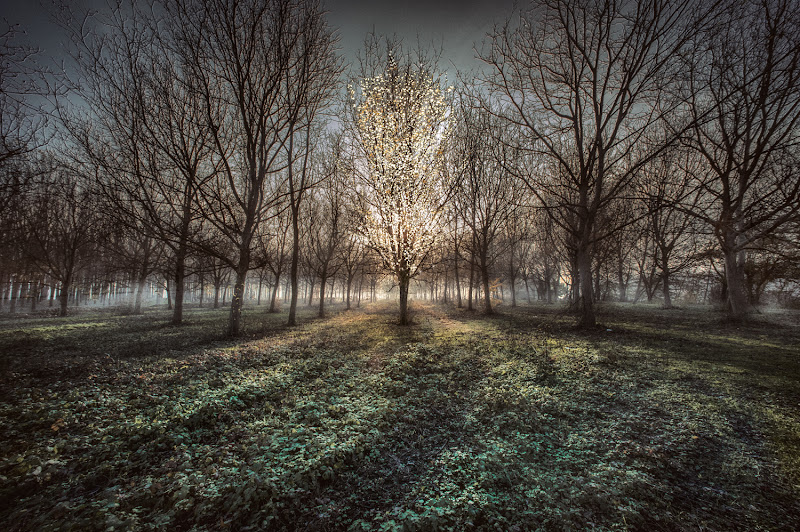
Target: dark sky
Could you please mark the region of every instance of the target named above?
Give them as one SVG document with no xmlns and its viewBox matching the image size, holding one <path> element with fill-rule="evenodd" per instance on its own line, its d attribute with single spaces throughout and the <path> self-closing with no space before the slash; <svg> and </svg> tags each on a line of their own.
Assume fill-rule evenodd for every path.
<svg viewBox="0 0 800 532">
<path fill-rule="evenodd" d="M 486 32 L 494 22 L 507 18 L 514 0 L 327 0 L 326 4 L 330 14 L 329 19 L 333 26 L 339 28 L 342 51 L 349 62 L 355 59 L 356 50 L 363 48 L 364 36 L 374 28 L 378 35 L 396 35 L 403 38 L 407 45 L 416 46 L 417 35 L 423 43 L 435 42 L 444 46 L 444 52 L 440 68 L 450 71 L 449 79 L 454 80 L 451 62 L 459 68 L 468 70 L 476 67 L 480 64 L 473 59 L 473 43 L 479 45 Z M 9 23 L 18 25 L 27 32 L 27 42 L 42 49 L 44 55 L 58 57 L 61 52 L 61 43 L 64 39 L 59 28 L 49 20 L 48 10 L 49 0 L 0 0 L 0 16 Z M 105 0 L 72 0 L 70 4 L 97 7 L 105 6 Z"/>
</svg>

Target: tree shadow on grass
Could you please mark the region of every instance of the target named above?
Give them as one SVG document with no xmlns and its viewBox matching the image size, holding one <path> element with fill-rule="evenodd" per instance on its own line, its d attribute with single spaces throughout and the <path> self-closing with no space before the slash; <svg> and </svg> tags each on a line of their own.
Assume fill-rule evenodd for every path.
<svg viewBox="0 0 800 532">
<path fill-rule="evenodd" d="M 676 380 L 645 368 L 608 366 L 585 377 L 569 373 L 542 383 L 559 400 L 548 406 L 531 397 L 510 401 L 469 394 L 486 379 L 488 361 L 475 354 L 475 372 L 459 372 L 431 362 L 425 366 L 443 391 L 411 371 L 397 377 L 410 384 L 366 460 L 354 460 L 326 487 L 305 502 L 309 507 L 293 515 L 309 529 L 345 527 L 360 521 L 366 530 L 386 525 L 486 527 L 502 523 L 526 527 L 611 526 L 622 521 L 635 528 L 669 530 L 684 526 L 719 528 L 744 527 L 790 529 L 800 505 L 775 467 L 762 422 L 736 406 L 726 404 L 724 390 L 700 377 Z M 493 325 L 517 332 L 537 332 L 529 316 L 517 319 L 512 315 L 492 319 Z M 619 372 L 629 372 L 632 388 L 620 391 Z M 459 492 L 476 496 L 474 506 L 465 506 Z M 474 416 L 482 401 L 491 407 L 478 417 L 477 431 Z M 643 340 L 631 331 L 625 339 L 635 345 Z M 480 348 L 498 340 L 488 334 Z M 504 450 L 492 452 L 499 440 Z"/>
<path fill-rule="evenodd" d="M 479 379 L 484 369 L 479 365 L 457 367 L 444 353 L 419 342 L 429 331 L 397 326 L 395 339 L 401 346 L 389 359 L 381 371 L 386 378 L 378 391 L 390 399 L 393 407 L 382 421 L 383 429 L 366 452 L 363 459 L 352 459 L 334 479 L 305 502 L 306 508 L 297 508 L 291 519 L 303 524 L 300 528 L 306 530 L 347 527 L 358 521 L 387 523 L 404 512 L 423 511 L 418 497 L 428 498 L 434 494 L 429 490 L 426 494 L 423 482 L 443 472 L 436 460 L 445 453 L 479 446 L 470 431 L 465 431 L 468 413 L 473 409 L 468 386 Z"/>
<path fill-rule="evenodd" d="M 112 371 L 118 364 L 144 364 L 166 358 L 184 358 L 205 350 L 219 350 L 234 347 L 244 343 L 276 337 L 291 329 L 285 325 L 285 315 L 265 313 L 260 309 L 246 309 L 245 317 L 246 323 L 245 333 L 239 337 L 233 338 L 226 336 L 227 311 L 223 309 L 193 309 L 186 312 L 184 323 L 178 326 L 168 324 L 168 311 L 150 311 L 140 315 L 120 316 L 94 313 L 68 317 L 16 321 L 3 324 L 0 328 L 0 380 L 6 377 L 38 387 L 60 382 L 68 387 L 69 381 L 83 380 L 94 374 Z M 311 310 L 299 314 L 301 325 L 312 323 L 315 319 Z"/>
<path fill-rule="evenodd" d="M 158 507 L 141 516 L 143 526 L 149 525 L 184 493 L 175 476 L 180 471 L 203 471 L 203 480 L 182 480 L 196 501 L 175 515 L 170 528 L 221 527 L 221 517 L 230 528 L 333 530 L 364 528 L 523 529 L 614 528 L 623 523 L 635 529 L 788 529 L 800 511 L 765 442 L 765 423 L 726 389 L 728 380 L 713 379 L 687 358 L 651 346 L 653 329 L 622 325 L 620 335 L 578 335 L 567 332 L 542 333 L 538 316 L 510 314 L 488 320 L 461 320 L 460 315 L 421 308 L 417 327 L 398 327 L 391 306 L 377 306 L 243 345 L 206 355 L 195 351 L 149 366 L 145 376 L 123 364 L 119 381 L 115 365 L 101 368 L 110 404 L 97 402 L 89 418 L 53 430 L 55 419 L 39 420 L 42 407 L 57 414 L 62 397 L 46 394 L 18 414 L 26 432 L 17 436 L 21 450 L 35 443 L 41 456 L 55 434 L 73 444 L 69 474 L 78 478 L 68 486 L 89 503 L 100 504 L 105 487 L 124 491 L 123 509 Z M 590 348 L 554 361 L 539 344 L 555 333 L 563 334 L 563 343 L 585 342 Z M 33 493 L 26 503 L 29 509 L 73 492 L 24 476 Z M 97 399 L 94 379 L 68 401 Z M 621 352 L 617 361 L 594 359 L 596 350 Z M 219 490 L 219 498 L 199 496 L 209 483 Z M 102 424 L 110 438 L 104 440 L 88 423 Z M 113 405 L 125 405 L 129 417 L 121 419 Z M 117 482 L 123 470 L 136 485 Z M 149 477 L 165 491 L 143 487 Z M 145 417 L 142 427 L 131 422 L 136 415 Z M 88 506 L 80 516 L 94 518 Z"/>
</svg>

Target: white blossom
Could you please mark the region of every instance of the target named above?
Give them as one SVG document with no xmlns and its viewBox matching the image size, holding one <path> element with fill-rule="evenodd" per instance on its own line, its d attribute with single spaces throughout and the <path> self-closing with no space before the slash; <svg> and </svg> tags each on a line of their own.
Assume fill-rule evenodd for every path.
<svg viewBox="0 0 800 532">
<path fill-rule="evenodd" d="M 380 255 L 387 269 L 406 278 L 415 276 L 430 250 L 435 246 L 441 233 L 440 220 L 445 191 L 445 180 L 442 174 L 444 144 L 449 132 L 450 110 L 446 96 L 448 90 L 442 90 L 437 80 L 423 70 L 415 70 L 409 67 L 401 68 L 392 60 L 385 74 L 361 80 L 359 96 L 351 86 L 350 93 L 356 104 L 358 134 L 366 164 L 366 187 L 369 198 L 367 211 L 364 215 L 364 232 L 370 244 Z"/>
</svg>

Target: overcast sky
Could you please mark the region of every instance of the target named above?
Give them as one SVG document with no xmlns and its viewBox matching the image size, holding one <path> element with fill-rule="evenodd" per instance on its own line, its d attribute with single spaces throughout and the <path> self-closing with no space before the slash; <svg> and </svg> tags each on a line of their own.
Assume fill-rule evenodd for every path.
<svg viewBox="0 0 800 532">
<path fill-rule="evenodd" d="M 326 4 L 331 24 L 339 29 L 342 52 L 349 61 L 353 61 L 357 50 L 362 49 L 365 35 L 374 28 L 378 35 L 396 35 L 403 38 L 407 45 L 416 46 L 417 35 L 423 43 L 433 42 L 444 45 L 444 52 L 440 68 L 449 70 L 453 80 L 451 61 L 458 68 L 468 70 L 480 65 L 474 58 L 473 43 L 479 46 L 481 41 L 494 22 L 504 20 L 511 10 L 514 0 L 328 0 Z M 11 24 L 18 24 L 27 34 L 27 42 L 40 48 L 46 56 L 58 57 L 61 53 L 64 38 L 57 26 L 50 21 L 48 10 L 49 0 L 0 0 L 0 16 Z M 106 0 L 71 0 L 70 4 L 97 7 L 105 6 Z"/>
</svg>

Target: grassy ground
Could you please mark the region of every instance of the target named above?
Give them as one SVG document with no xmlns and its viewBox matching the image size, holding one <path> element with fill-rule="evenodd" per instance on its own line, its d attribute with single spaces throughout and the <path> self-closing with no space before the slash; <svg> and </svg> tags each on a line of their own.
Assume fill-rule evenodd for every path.
<svg viewBox="0 0 800 532">
<path fill-rule="evenodd" d="M 0 528 L 11 530 L 283 529 L 324 530 L 602 529 L 794 530 L 800 519 L 800 330 L 795 314 L 764 315 L 746 326 L 727 325 L 718 314 L 697 308 L 667 311 L 639 306 L 606 308 L 603 327 L 587 334 L 573 331 L 570 319 L 552 306 L 507 309 L 492 318 L 416 303 L 414 327 L 396 327 L 395 306 L 379 305 L 314 321 L 309 310 L 296 330 L 283 327 L 285 317 L 251 309 L 244 318 L 249 336 L 237 342 L 224 339 L 225 311 L 192 310 L 184 327 L 163 326 L 168 316 L 162 310 L 135 317 L 96 312 L 67 318 L 0 319 Z"/>
</svg>

